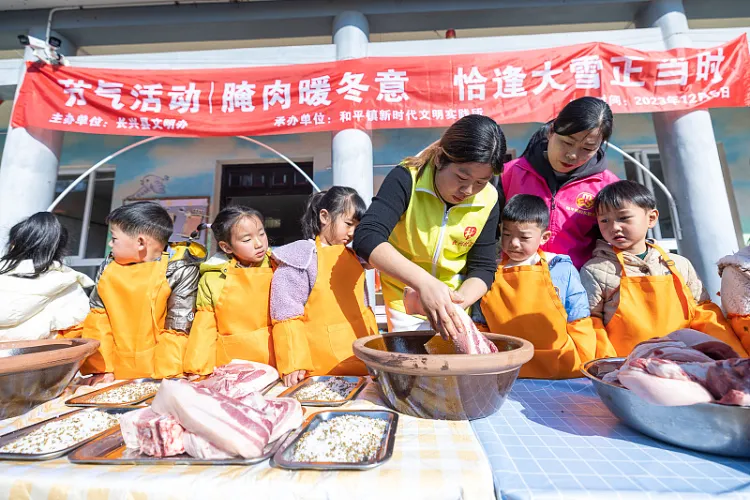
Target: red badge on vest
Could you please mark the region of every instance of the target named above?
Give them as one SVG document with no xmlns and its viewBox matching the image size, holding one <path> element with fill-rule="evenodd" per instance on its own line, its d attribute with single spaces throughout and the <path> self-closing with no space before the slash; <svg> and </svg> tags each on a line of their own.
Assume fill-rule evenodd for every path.
<svg viewBox="0 0 750 500">
<path fill-rule="evenodd" d="M 465 228 L 464 232 L 464 236 L 467 240 L 471 238 L 477 234 L 477 228 L 472 226 Z"/>
<path fill-rule="evenodd" d="M 593 194 L 586 192 L 582 192 L 577 196 L 576 200 L 576 204 L 578 208 L 585 210 L 589 210 L 593 209 L 595 196 Z"/>
</svg>

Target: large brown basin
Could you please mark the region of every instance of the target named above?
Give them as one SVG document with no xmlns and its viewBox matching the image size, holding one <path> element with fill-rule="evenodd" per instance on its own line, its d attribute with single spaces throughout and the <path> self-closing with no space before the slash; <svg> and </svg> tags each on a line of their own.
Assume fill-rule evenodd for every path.
<svg viewBox="0 0 750 500">
<path fill-rule="evenodd" d="M 371 336 L 359 339 L 353 345 L 354 354 L 364 362 L 368 370 L 377 382 L 381 394 L 389 406 L 398 412 L 422 418 L 453 420 L 477 419 L 492 415 L 502 406 L 523 364 L 533 357 L 533 345 L 527 341 L 519 338 L 495 334 L 485 334 L 499 349 L 498 353 L 482 355 L 456 354 L 452 343 L 443 340 L 432 331 L 414 331 Z M 433 338 L 428 351 L 424 345 Z"/>
<path fill-rule="evenodd" d="M 19 415 L 40 404 L 59 396 L 75 376 L 84 360 L 98 349 L 99 341 L 91 339 L 51 339 L 53 340 L 0 342 L 0 420 Z"/>
</svg>

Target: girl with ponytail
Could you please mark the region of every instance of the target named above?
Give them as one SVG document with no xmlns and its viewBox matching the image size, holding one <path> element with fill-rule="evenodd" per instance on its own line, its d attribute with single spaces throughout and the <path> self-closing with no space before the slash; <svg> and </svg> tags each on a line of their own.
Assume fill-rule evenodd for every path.
<svg viewBox="0 0 750 500">
<path fill-rule="evenodd" d="M 292 386 L 307 376 L 328 375 L 366 375 L 366 368 L 353 354 L 352 343 L 358 338 L 378 333 L 375 317 L 365 299 L 364 272 L 361 262 L 347 246 L 352 241 L 355 229 L 365 212 L 366 204 L 353 188 L 334 186 L 328 190 L 311 196 L 301 223 L 305 239 L 276 249 L 271 256 L 278 266 L 272 281 L 270 309 L 273 326 L 273 339 L 276 363 L 285 385 Z"/>
</svg>

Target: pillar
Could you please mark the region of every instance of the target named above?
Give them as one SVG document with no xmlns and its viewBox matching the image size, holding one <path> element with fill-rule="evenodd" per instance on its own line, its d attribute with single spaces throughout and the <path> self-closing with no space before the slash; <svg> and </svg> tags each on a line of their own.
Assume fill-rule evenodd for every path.
<svg viewBox="0 0 750 500">
<path fill-rule="evenodd" d="M 717 293 L 720 288 L 720 279 L 717 273 L 716 262 L 726 254 L 736 251 L 738 246 L 712 122 L 708 110 L 653 113 L 653 120 L 667 186 L 675 198 L 682 225 L 683 239 L 677 242 L 680 252 L 692 262 L 713 300 L 718 302 Z M 636 26 L 641 27 L 655 27 L 660 29 L 667 49 L 692 46 L 685 10 L 681 0 L 653 0 L 636 16 Z"/>
<path fill-rule="evenodd" d="M 33 127 L 26 128 L 9 128 L 5 141 L 2 158 L 0 162 L 0 253 L 4 253 L 9 229 L 22 219 L 37 212 L 46 210 L 53 200 L 64 133 L 59 131 Z M 65 55 L 74 55 L 77 49 L 67 40 L 57 34 L 52 34 L 63 42 L 58 51 Z M 28 33 L 40 39 L 45 39 L 45 28 L 34 28 Z M 24 61 L 36 60 L 31 49 L 25 48 Z M 25 67 L 21 73 L 16 92 L 17 97 L 25 72 Z"/>
<path fill-rule="evenodd" d="M 373 195 L 373 157 L 371 136 L 368 132 L 357 129 L 345 129 L 334 134 L 332 142 L 332 157 L 333 185 L 340 185 L 352 187 L 358 192 L 368 206 L 371 202 Z M 369 25 L 366 17 L 358 11 L 345 11 L 336 16 L 333 25 L 333 41 L 336 46 L 337 59 L 342 60 L 367 57 L 369 38 Z M 374 271 L 367 271 L 367 292 L 370 304 L 375 305 Z"/>
<path fill-rule="evenodd" d="M 345 129 L 334 134 L 332 144 L 332 156 L 333 184 L 354 187 L 369 206 L 373 195 L 373 161 L 371 136 L 365 131 L 357 129 Z M 333 40 L 336 46 L 337 59 L 342 60 L 366 57 L 369 37 L 369 26 L 366 18 L 361 12 L 347 11 L 338 15 L 334 21 Z"/>
</svg>

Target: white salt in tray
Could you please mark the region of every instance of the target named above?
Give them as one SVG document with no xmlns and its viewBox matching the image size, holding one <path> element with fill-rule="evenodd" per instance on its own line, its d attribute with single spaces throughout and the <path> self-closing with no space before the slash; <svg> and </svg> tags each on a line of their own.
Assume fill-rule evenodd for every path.
<svg viewBox="0 0 750 500">
<path fill-rule="evenodd" d="M 365 377 L 355 376 L 315 376 L 307 378 L 283 392 L 279 397 L 287 397 L 297 399 L 302 406 L 319 407 L 339 407 L 353 400 L 364 387 L 367 381 Z"/>
<path fill-rule="evenodd" d="M 82 407 L 117 408 L 126 407 L 130 408 L 137 407 L 144 407 L 146 401 L 154 397 L 158 391 L 161 380 L 149 378 L 141 378 L 123 381 L 89 393 L 71 398 L 64 403 L 71 407 Z"/>
<path fill-rule="evenodd" d="M 254 465 L 267 460 L 277 452 L 291 432 L 286 433 L 273 442 L 266 446 L 262 455 L 255 458 L 200 459 L 184 454 L 167 457 L 155 457 L 143 454 L 139 450 L 127 449 L 119 425 L 117 427 L 102 435 L 76 450 L 67 457 L 71 463 L 81 464 L 104 465 L 216 465 Z"/>
<path fill-rule="evenodd" d="M 77 410 L 19 429 L 4 435 L 0 436 L 0 460 L 27 461 L 41 461 L 59 458 L 107 433 L 114 427 L 119 429 L 119 415 L 130 410 L 121 408 L 113 409 L 92 409 Z"/>
<path fill-rule="evenodd" d="M 271 459 L 271 466 L 294 470 L 367 470 L 380 466 L 391 458 L 395 444 L 398 421 L 398 414 L 392 411 L 378 410 L 332 410 L 317 413 L 307 418 L 301 429 L 288 439 L 284 446 Z"/>
</svg>

